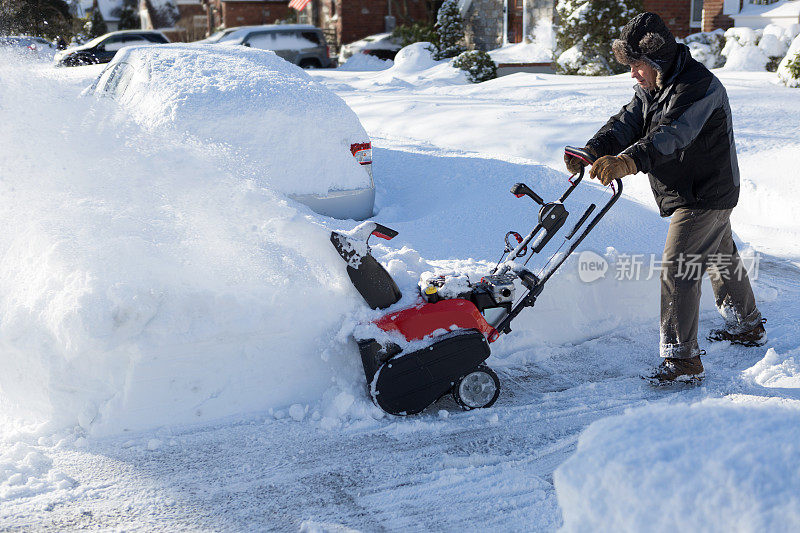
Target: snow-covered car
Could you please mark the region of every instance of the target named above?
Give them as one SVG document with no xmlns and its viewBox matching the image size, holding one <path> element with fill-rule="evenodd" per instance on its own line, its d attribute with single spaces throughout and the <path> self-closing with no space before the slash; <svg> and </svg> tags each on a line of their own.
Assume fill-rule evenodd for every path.
<svg viewBox="0 0 800 533">
<path fill-rule="evenodd" d="M 372 172 L 372 154 L 371 141 L 356 115 L 343 100 L 303 71 L 271 52 L 240 47 L 231 48 L 205 44 L 170 44 L 156 47 L 131 47 L 120 51 L 87 91 L 96 95 L 111 97 L 127 110 L 138 123 L 151 130 L 170 128 L 171 133 L 191 136 L 204 145 L 230 151 L 231 170 L 305 204 L 318 213 L 336 218 L 361 220 L 372 216 L 375 194 Z"/>
<path fill-rule="evenodd" d="M 398 52 L 402 47 L 400 42 L 389 33 L 382 33 L 369 36 L 349 44 L 342 46 L 339 57 L 340 64 L 355 54 L 360 53 L 371 55 L 383 60 L 393 60 Z"/>
<path fill-rule="evenodd" d="M 113 59 L 119 50 L 131 46 L 153 45 L 170 43 L 162 32 L 151 30 L 123 30 L 105 34 L 76 47 L 71 47 L 56 53 L 54 59 L 57 66 L 74 66 L 107 63 Z"/>
<path fill-rule="evenodd" d="M 56 47 L 50 42 L 43 38 L 23 35 L 17 36 L 6 36 L 0 37 L 0 47 L 5 48 L 9 48 L 27 55 L 42 59 L 52 59 L 56 51 Z"/>
<path fill-rule="evenodd" d="M 248 26 L 223 30 L 202 41 L 209 44 L 228 45 L 241 45 L 247 47 L 272 51 L 287 61 L 303 68 L 327 68 L 335 66 L 335 61 L 330 58 L 330 50 L 325 39 L 324 35 L 320 29 L 310 25 L 288 24 L 274 25 Z"/>
</svg>

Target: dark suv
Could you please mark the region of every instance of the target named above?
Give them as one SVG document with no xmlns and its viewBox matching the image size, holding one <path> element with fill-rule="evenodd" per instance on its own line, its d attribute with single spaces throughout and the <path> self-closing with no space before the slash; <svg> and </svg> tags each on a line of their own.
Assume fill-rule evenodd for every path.
<svg viewBox="0 0 800 533">
<path fill-rule="evenodd" d="M 57 53 L 54 59 L 56 64 L 62 66 L 75 66 L 110 62 L 118 50 L 126 46 L 161 44 L 169 43 L 168 39 L 160 31 L 142 30 L 127 30 L 108 33 L 79 46 L 70 48 Z"/>
<path fill-rule="evenodd" d="M 303 68 L 325 68 L 337 66 L 335 61 L 330 58 L 328 46 L 321 30 L 311 25 L 285 24 L 278 25 L 250 26 L 233 29 L 225 30 L 201 42 L 222 45 L 241 45 L 254 48 L 272 51 L 280 57 Z"/>
</svg>

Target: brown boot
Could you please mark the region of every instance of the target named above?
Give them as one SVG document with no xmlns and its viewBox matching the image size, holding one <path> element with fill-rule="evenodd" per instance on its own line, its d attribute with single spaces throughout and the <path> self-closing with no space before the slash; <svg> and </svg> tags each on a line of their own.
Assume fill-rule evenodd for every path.
<svg viewBox="0 0 800 533">
<path fill-rule="evenodd" d="M 657 367 L 648 375 L 642 377 L 654 384 L 664 384 L 676 382 L 700 382 L 704 377 L 704 368 L 699 355 L 694 357 L 682 359 L 668 358 L 664 358 L 661 364 Z"/>
<path fill-rule="evenodd" d="M 747 347 L 753 347 L 762 346 L 767 343 L 767 335 L 763 324 L 767 321 L 762 318 L 762 322 L 749 330 L 741 332 L 735 332 L 725 329 L 712 329 L 708 334 L 707 339 L 712 342 L 727 341 L 733 344 L 741 345 Z"/>
</svg>

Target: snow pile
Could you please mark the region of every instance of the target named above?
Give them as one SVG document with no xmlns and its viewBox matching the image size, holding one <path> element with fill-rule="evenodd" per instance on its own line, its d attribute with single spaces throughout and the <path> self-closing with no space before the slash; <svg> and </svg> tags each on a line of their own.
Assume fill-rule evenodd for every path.
<svg viewBox="0 0 800 533">
<path fill-rule="evenodd" d="M 650 405 L 595 422 L 582 433 L 575 454 L 557 469 L 554 477 L 557 494 L 563 513 L 565 531 L 654 531 L 698 530 L 717 531 L 797 531 L 800 527 L 800 476 L 788 474 L 800 472 L 800 402 L 793 400 L 769 400 L 758 397 L 736 397 L 730 400 L 707 400 L 696 404 Z"/>
<path fill-rule="evenodd" d="M 552 50 L 543 47 L 535 42 L 531 43 L 523 43 L 510 44 L 506 46 L 490 51 L 489 54 L 496 63 L 529 63 L 550 62 L 552 59 Z"/>
<path fill-rule="evenodd" d="M 433 44 L 428 42 L 418 42 L 407 46 L 398 51 L 394 61 L 393 72 L 414 73 L 435 67 L 442 62 L 434 60 L 432 54 Z"/>
<path fill-rule="evenodd" d="M 339 334 L 343 315 L 363 307 L 322 224 L 330 222 L 261 185 L 259 176 L 247 176 L 229 147 L 181 136 L 168 128 L 143 129 L 110 99 L 78 98 L 78 90 L 9 62 L 0 67 L 0 248 L 4 251 L 0 264 L 0 415 L 4 431 L 12 427 L 8 420 L 42 432 L 78 426 L 90 434 L 186 423 L 320 399 L 340 380 L 346 389 L 363 377 L 355 350 Z M 152 107 L 169 108 L 178 116 L 191 115 L 193 103 L 175 97 L 167 102 L 141 101 L 142 120 Z M 227 86 L 206 85 L 200 101 L 214 103 Z M 177 86 L 187 83 L 184 59 L 175 57 Z M 299 181 L 306 179 L 291 165 L 271 169 Z M 166 82 L 154 85 L 157 94 L 170 96 Z M 253 135 L 270 138 L 272 133 L 253 130 Z M 256 115 L 245 107 L 242 116 Z"/>
<path fill-rule="evenodd" d="M 428 42 L 417 42 L 405 47 L 398 51 L 392 67 L 382 72 L 374 78 L 378 85 L 406 87 L 416 85 L 439 86 L 468 84 L 465 72 L 451 66 L 452 60 L 447 59 L 438 61 L 433 58 L 433 45 Z"/>
<path fill-rule="evenodd" d="M 385 70 L 393 66 L 394 62 L 391 60 L 383 60 L 375 56 L 361 53 L 357 53 L 348 58 L 344 64 L 337 68 L 338 70 L 351 71 L 378 71 Z"/>
<path fill-rule="evenodd" d="M 793 76 L 789 69 L 789 62 L 791 61 L 800 62 L 800 36 L 796 36 L 792 42 L 790 47 L 782 61 L 780 63 L 777 71 L 779 79 L 786 85 L 790 87 L 800 87 L 800 77 Z"/>
<path fill-rule="evenodd" d="M 368 142 L 369 138 L 355 115 L 341 99 L 298 68 L 270 52 L 244 48 L 223 48 L 213 45 L 174 45 L 131 47 L 119 52 L 103 74 L 108 76 L 117 64 L 126 63 L 133 72 L 129 81 L 117 84 L 112 93 L 137 122 L 149 130 L 166 130 L 193 138 L 194 142 L 226 146 L 233 165 L 242 175 L 284 193 L 326 193 L 331 189 L 353 189 L 369 186 L 369 177 L 353 158 L 350 149 L 352 143 Z"/>
<path fill-rule="evenodd" d="M 755 365 L 744 372 L 745 376 L 751 379 L 756 383 L 765 387 L 776 388 L 789 388 L 800 389 L 800 349 L 795 349 L 784 355 L 778 354 L 774 348 L 769 348 L 764 358 Z"/>
<path fill-rule="evenodd" d="M 75 481 L 59 471 L 53 469 L 53 462 L 49 457 L 25 444 L 20 441 L 8 449 L 0 453 L 0 503 L 18 498 L 28 497 L 53 490 L 73 488 Z"/>
</svg>

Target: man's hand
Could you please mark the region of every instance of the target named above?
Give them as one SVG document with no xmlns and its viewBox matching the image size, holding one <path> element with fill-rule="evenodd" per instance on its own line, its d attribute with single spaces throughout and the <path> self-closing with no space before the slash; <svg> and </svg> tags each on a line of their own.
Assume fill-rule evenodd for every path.
<svg viewBox="0 0 800 533">
<path fill-rule="evenodd" d="M 566 153 L 565 152 L 564 159 L 567 170 L 572 174 L 578 174 L 582 168 L 588 164 L 587 162 L 579 158 Z M 596 157 L 597 154 L 589 147 L 587 146 L 583 149 L 591 154 Z"/>
<path fill-rule="evenodd" d="M 628 175 L 637 173 L 637 169 L 634 160 L 629 156 L 625 154 L 618 156 L 607 155 L 596 160 L 591 169 L 589 177 L 597 179 L 604 185 L 608 185 L 615 179 L 621 178 Z"/>
</svg>

